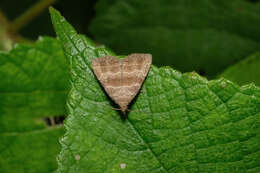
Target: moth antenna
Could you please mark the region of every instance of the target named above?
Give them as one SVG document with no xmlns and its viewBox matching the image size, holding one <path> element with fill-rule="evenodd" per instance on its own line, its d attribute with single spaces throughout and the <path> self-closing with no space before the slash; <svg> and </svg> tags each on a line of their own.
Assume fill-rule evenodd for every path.
<svg viewBox="0 0 260 173">
<path fill-rule="evenodd" d="M 109 107 L 114 110 L 121 111 L 121 109 L 120 108 L 116 108 L 112 107 L 113 108 Z"/>
</svg>

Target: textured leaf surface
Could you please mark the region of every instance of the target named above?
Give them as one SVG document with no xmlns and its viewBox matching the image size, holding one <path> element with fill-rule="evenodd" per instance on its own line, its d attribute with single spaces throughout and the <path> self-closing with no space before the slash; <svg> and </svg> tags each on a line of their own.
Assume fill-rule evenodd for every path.
<svg viewBox="0 0 260 173">
<path fill-rule="evenodd" d="M 115 0 L 111 1 L 103 0 L 98 1 L 96 10 L 97 15 L 92 23 L 91 30 L 96 40 L 110 47 L 121 54 L 128 54 L 134 52 L 147 52 L 153 54 L 153 62 L 157 65 L 169 65 L 183 72 L 196 70 L 210 77 L 214 76 L 231 64 L 255 52 L 260 49 L 260 16 L 258 15 L 260 11 L 260 3 L 251 3 L 248 1 L 235 0 L 231 1 L 222 0 L 212 1 L 199 0 L 195 1 L 189 0 L 167 0 L 163 1 L 153 0 L 148 1 L 132 0 Z"/>
<path fill-rule="evenodd" d="M 218 76 L 220 76 L 224 77 L 241 85 L 246 84 L 253 82 L 257 85 L 260 86 L 260 69 L 259 71 L 260 65 L 260 52 L 258 52 L 248 57 L 240 62 L 228 68 L 222 73 Z"/>
<path fill-rule="evenodd" d="M 35 172 L 40 173 L 52 172 L 57 168 L 56 161 L 56 156 L 60 148 L 58 143 L 58 139 L 63 132 L 63 128 L 59 127 L 52 128 L 47 126 L 44 121 L 44 117 L 49 117 L 55 115 L 65 115 L 65 103 L 68 87 L 68 70 L 63 52 L 59 42 L 53 38 L 45 37 L 39 40 L 33 45 L 26 45 L 22 44 L 18 45 L 8 53 L 0 53 L 0 117 L 0 172 L 7 173 L 12 172 L 27 173 L 31 173 Z"/>
<path fill-rule="evenodd" d="M 96 47 L 84 37 L 78 35 L 69 23 L 55 9 L 50 9 L 53 24 L 56 32 L 64 47 L 65 52 L 70 61 L 70 68 L 72 76 L 72 88 L 69 95 L 68 104 L 69 115 L 65 123 L 66 132 L 61 141 L 62 150 L 58 158 L 58 172 L 82 173 L 87 171 L 92 173 L 115 172 L 145 173 L 150 172 L 154 173 L 165 172 L 260 172 L 259 160 L 260 154 L 260 89 L 252 85 L 240 87 L 224 79 L 212 81 L 208 81 L 195 73 L 182 74 L 169 68 L 159 68 L 152 66 L 143 87 L 133 104 L 127 118 L 124 122 L 116 111 L 112 109 L 111 102 L 94 76 L 90 63 L 93 58 L 112 53 Z"/>
</svg>

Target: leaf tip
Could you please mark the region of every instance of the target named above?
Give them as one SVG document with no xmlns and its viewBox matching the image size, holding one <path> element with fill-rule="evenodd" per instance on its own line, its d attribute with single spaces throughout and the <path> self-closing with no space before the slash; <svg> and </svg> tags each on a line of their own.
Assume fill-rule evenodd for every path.
<svg viewBox="0 0 260 173">
<path fill-rule="evenodd" d="M 50 13 L 51 14 L 55 12 L 57 12 L 57 10 L 51 6 L 48 8 Z"/>
<path fill-rule="evenodd" d="M 54 19 L 58 17 L 58 18 L 63 17 L 58 10 L 57 10 L 51 6 L 50 8 L 49 6 L 49 12 L 51 17 L 52 23 L 54 20 Z"/>
</svg>

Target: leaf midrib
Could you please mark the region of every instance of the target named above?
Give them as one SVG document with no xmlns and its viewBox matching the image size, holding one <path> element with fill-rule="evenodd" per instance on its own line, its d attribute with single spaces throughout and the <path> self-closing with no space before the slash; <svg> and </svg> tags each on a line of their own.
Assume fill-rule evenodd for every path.
<svg viewBox="0 0 260 173">
<path fill-rule="evenodd" d="M 141 135 L 139 131 L 138 130 L 128 118 L 127 121 L 130 125 L 136 132 L 138 134 L 138 138 L 139 136 L 145 144 L 148 149 L 150 150 L 150 154 L 151 152 L 152 154 L 161 166 L 167 173 L 168 171 L 160 160 L 161 159 L 158 159 L 155 153 L 152 149 L 148 142 L 145 140 L 144 139 Z"/>
</svg>

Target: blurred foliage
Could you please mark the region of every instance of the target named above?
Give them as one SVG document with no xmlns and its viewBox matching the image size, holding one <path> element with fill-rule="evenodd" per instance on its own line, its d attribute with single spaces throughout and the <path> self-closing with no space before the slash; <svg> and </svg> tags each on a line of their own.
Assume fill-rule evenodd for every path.
<svg viewBox="0 0 260 173">
<path fill-rule="evenodd" d="M 66 15 L 68 19 L 72 21 L 73 25 L 81 32 L 88 34 L 88 26 L 90 21 L 93 17 L 94 13 L 94 4 L 97 0 L 77 0 L 76 3 L 72 3 L 72 1 L 68 0 L 61 0 L 56 2 L 53 6 L 58 9 Z M 39 35 L 44 35 L 55 36 L 47 8 L 46 10 L 29 23 L 23 28 L 21 29 L 20 34 L 27 38 L 33 39 L 37 39 Z M 23 1 L 15 0 L 0 0 L 0 8 L 7 17 L 12 21 L 20 15 L 22 14 L 35 3 L 38 1 L 36 0 L 21 0 Z M 15 3 L 15 8 L 13 7 Z"/>
<path fill-rule="evenodd" d="M 222 73 L 218 76 L 228 79 L 237 83 L 241 85 L 249 84 L 249 83 L 253 82 L 257 85 L 260 86 L 260 52 L 258 52 L 248 57 L 242 61 L 228 68 Z"/>
<path fill-rule="evenodd" d="M 0 172 L 3 173 L 50 173 L 55 171 L 57 167 L 56 160 L 56 156 L 60 150 L 60 145 L 58 141 L 59 137 L 63 134 L 63 128 L 59 127 L 54 128 L 44 128 L 38 131 L 34 130 L 29 131 L 25 132 L 21 132 L 19 131 L 11 133 L 0 133 L 0 148 L 1 152 L 0 159 Z M 7 116 L 16 116 L 16 114 L 10 115 L 4 115 Z"/>
<path fill-rule="evenodd" d="M 34 172 L 43 173 L 52 171 L 56 169 L 56 162 L 55 158 L 59 151 L 58 139 L 63 133 L 63 127 L 48 127 L 44 119 L 56 115 L 65 115 L 65 102 L 68 90 L 68 70 L 63 52 L 59 43 L 56 39 L 45 37 L 40 39 L 33 45 L 19 44 L 8 53 L 0 52 L 0 76 L 1 80 L 0 85 L 0 149 L 0 172 L 7 173 L 11 172 L 28 173 Z"/>
<path fill-rule="evenodd" d="M 184 1 L 180 0 L 168 1 L 167 0 L 161 1 L 154 0 L 150 1 L 144 0 L 113 0 L 109 1 L 101 0 L 78 0 L 73 3 L 68 0 L 62 1 L 57 1 L 53 6 L 64 14 L 64 15 L 79 32 L 87 35 L 91 38 L 100 43 L 110 47 L 118 53 L 124 55 L 135 52 L 148 52 L 153 54 L 154 60 L 154 64 L 161 66 L 169 65 L 183 72 L 190 71 L 196 71 L 202 75 L 212 78 L 230 66 L 248 56 L 260 50 L 260 24 L 260 16 L 256 14 L 260 12 L 260 0 L 247 0 L 243 1 L 239 0 L 229 1 L 222 0 L 208 1 L 201 0 L 195 1 Z M 46 10 L 28 24 L 21 29 L 19 33 L 26 38 L 35 39 L 40 35 L 49 35 L 54 36 L 54 34 L 47 10 Z M 22 1 L 12 0 L 1 0 L 0 7 L 6 16 L 12 21 L 24 12 L 37 1 L 33 0 L 26 0 Z M 13 3 L 17 4 L 15 9 Z"/>
<path fill-rule="evenodd" d="M 248 1 L 235 0 L 231 1 L 221 0 L 210 1 L 200 0 L 196 1 L 188 0 L 176 0 L 172 1 L 168 0 L 161 1 L 155 0 L 146 1 L 134 0 L 114 0 L 112 1 L 100 0 L 97 5 L 97 15 L 93 21 L 90 28 L 96 40 L 110 47 L 121 54 L 128 54 L 132 52 L 148 52 L 153 54 L 153 62 L 160 66 L 169 65 L 183 72 L 194 70 L 209 77 L 213 77 L 230 65 L 259 50 L 260 50 L 260 14 L 260 3 L 251 3 Z"/>
</svg>

